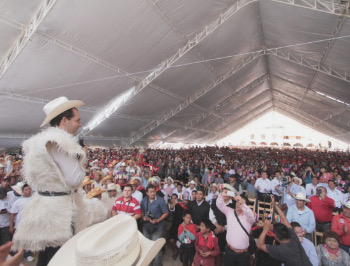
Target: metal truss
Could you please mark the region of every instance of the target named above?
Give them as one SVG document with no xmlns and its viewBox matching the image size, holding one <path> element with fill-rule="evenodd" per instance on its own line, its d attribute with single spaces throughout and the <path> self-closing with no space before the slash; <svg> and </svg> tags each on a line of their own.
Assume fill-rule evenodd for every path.
<svg viewBox="0 0 350 266">
<path fill-rule="evenodd" d="M 209 109 L 207 112 L 187 123 L 188 126 L 193 126 L 197 124 L 205 119 L 214 113 L 214 112 L 219 110 L 231 102 L 233 99 L 238 98 L 243 94 L 247 93 L 249 91 L 259 85 L 263 83 L 266 79 L 266 75 L 263 75 L 258 78 L 252 81 L 252 82 L 245 86 L 239 89 L 227 97 L 216 105 Z M 180 135 L 185 131 L 180 129 L 176 131 L 178 132 L 174 132 L 174 134 L 176 133 Z M 211 133 L 213 133 L 212 130 Z"/>
<path fill-rule="evenodd" d="M 284 107 L 280 107 L 279 108 L 284 110 L 285 112 L 290 113 L 290 115 L 297 113 L 301 113 L 311 118 L 312 121 L 317 121 L 315 122 L 311 122 L 310 120 L 306 120 L 309 124 L 311 123 L 313 128 L 316 128 L 316 126 L 321 126 L 322 123 L 326 128 L 326 130 L 330 131 L 330 127 L 331 128 L 342 133 L 346 133 L 349 131 L 347 131 L 342 128 L 329 123 L 313 115 L 301 110 L 296 107 L 284 102 L 285 101 L 277 100 L 276 98 L 276 101 Z M 275 107 L 278 107 L 279 106 L 275 105 Z M 331 134 L 334 135 L 334 133 Z"/>
<path fill-rule="evenodd" d="M 264 54 L 264 50 L 252 53 L 248 56 L 237 65 L 230 70 L 230 71 L 223 75 L 219 77 L 214 81 L 212 82 L 206 87 L 199 90 L 193 95 L 189 97 L 185 103 L 182 103 L 167 113 L 161 118 L 147 126 L 136 136 L 132 138 L 130 142 L 125 145 L 131 145 L 131 144 L 144 136 L 175 115 L 192 103 L 213 89 L 226 79 L 245 67 L 247 65 L 254 60 Z"/>
<path fill-rule="evenodd" d="M 262 107 L 267 106 L 270 101 L 271 103 L 271 99 L 270 99 L 255 107 L 247 113 L 242 114 L 240 117 L 226 124 L 220 129 L 217 131 L 221 132 L 220 136 L 218 137 L 215 136 L 206 140 L 210 143 L 215 137 L 218 141 L 219 140 L 225 137 L 229 134 L 233 132 L 231 126 L 235 125 L 234 129 L 238 123 L 238 127 L 242 127 L 246 125 L 247 125 L 248 121 L 243 121 L 247 118 L 245 117 L 253 116 L 252 120 L 253 119 L 256 119 L 260 117 L 267 112 L 272 109 L 272 105 L 271 105 L 266 108 L 262 110 L 261 109 Z"/>
<path fill-rule="evenodd" d="M 308 68 L 328 75 L 347 82 L 350 82 L 350 74 L 344 71 L 334 68 L 331 66 L 323 64 L 324 65 L 320 65 L 319 61 L 309 58 L 303 55 L 302 56 L 298 55 L 285 51 L 283 51 L 283 48 L 273 48 L 271 49 L 266 49 L 266 54 L 272 55 L 281 58 L 285 60 Z"/>
<path fill-rule="evenodd" d="M 232 6 L 220 14 L 214 21 L 207 25 L 198 33 L 191 39 L 172 56 L 162 62 L 145 78 L 137 85 L 133 88 L 128 96 L 123 102 L 120 107 L 124 105 L 145 88 L 154 80 L 158 77 L 169 68 L 189 51 L 198 44 L 211 34 L 225 22 L 233 15 L 245 6 L 251 2 L 255 1 L 257 0 L 237 0 Z M 163 121 L 159 120 L 155 121 L 144 130 L 136 137 L 131 140 L 127 145 L 131 145 L 135 141 L 136 141 L 143 136 L 153 129 L 154 125 L 158 126 L 159 122 L 163 123 L 166 119 Z M 84 134 L 88 134 L 90 130 L 87 128 L 84 132 Z M 106 119 L 101 119 L 100 123 L 101 122 Z M 108 106 L 105 107 L 108 109 Z"/>
<path fill-rule="evenodd" d="M 0 80 L 20 53 L 31 38 L 38 28 L 40 24 L 50 11 L 51 11 L 57 0 L 44 0 L 41 6 L 37 12 L 36 12 L 28 26 L 26 26 L 22 33 L 5 57 L 5 59 L 1 62 L 0 69 Z"/>
<path fill-rule="evenodd" d="M 262 1 L 268 1 L 277 2 L 289 5 L 298 7 L 312 10 L 320 12 L 327 13 L 340 16 L 349 17 L 349 3 L 348 1 L 326 0 L 259 0 Z"/>
</svg>

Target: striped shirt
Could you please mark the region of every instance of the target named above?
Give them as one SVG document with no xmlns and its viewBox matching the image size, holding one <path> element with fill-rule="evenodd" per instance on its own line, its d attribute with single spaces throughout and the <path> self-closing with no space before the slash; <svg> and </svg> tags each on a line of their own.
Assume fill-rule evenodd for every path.
<svg viewBox="0 0 350 266">
<path fill-rule="evenodd" d="M 118 214 L 126 214 L 132 216 L 139 214 L 141 214 L 141 209 L 139 203 L 135 198 L 131 197 L 132 198 L 128 201 L 124 201 L 124 197 L 122 196 L 123 197 L 119 197 L 115 202 L 112 209 L 114 211 Z"/>
</svg>

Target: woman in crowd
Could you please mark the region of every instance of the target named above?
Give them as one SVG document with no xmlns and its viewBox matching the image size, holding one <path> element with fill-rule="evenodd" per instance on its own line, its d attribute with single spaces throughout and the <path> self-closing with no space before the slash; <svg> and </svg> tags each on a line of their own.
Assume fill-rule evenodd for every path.
<svg viewBox="0 0 350 266">
<path fill-rule="evenodd" d="M 316 250 L 318 255 L 319 263 L 320 266 L 349 266 L 350 264 L 350 259 L 349 254 L 348 254 L 338 246 L 340 242 L 339 237 L 335 232 L 331 231 L 326 231 L 323 235 L 323 240 L 324 244 L 319 244 Z"/>
</svg>

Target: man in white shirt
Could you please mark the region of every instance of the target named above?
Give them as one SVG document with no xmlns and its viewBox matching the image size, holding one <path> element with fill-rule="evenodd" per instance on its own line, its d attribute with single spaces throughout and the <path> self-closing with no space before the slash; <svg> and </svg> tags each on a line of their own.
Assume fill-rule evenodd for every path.
<svg viewBox="0 0 350 266">
<path fill-rule="evenodd" d="M 138 185 L 138 183 L 133 180 L 132 180 L 128 183 L 131 184 L 133 188 L 132 197 L 136 199 L 139 203 L 140 204 L 143 198 L 143 196 L 142 192 L 141 192 L 137 190 L 135 185 Z"/>
<path fill-rule="evenodd" d="M 261 178 L 259 178 L 256 180 L 255 187 L 257 189 L 258 193 L 258 198 L 259 200 L 268 202 L 270 201 L 270 197 L 267 195 L 266 194 L 272 191 L 272 184 L 271 180 L 268 179 L 268 176 L 266 172 L 262 172 Z"/>
<path fill-rule="evenodd" d="M 329 180 L 328 183 L 329 188 L 327 190 L 327 196 L 332 199 L 334 200 L 335 206 L 337 208 L 341 209 L 342 207 L 342 201 L 344 197 L 342 192 L 340 191 L 336 188 L 334 180 Z"/>
<path fill-rule="evenodd" d="M 190 180 L 189 184 L 188 182 L 189 186 L 186 190 L 187 193 L 190 199 L 191 200 L 195 200 L 193 199 L 192 198 L 192 191 L 196 190 L 196 182 L 192 180 L 191 182 Z"/>
<path fill-rule="evenodd" d="M 275 178 L 271 181 L 272 187 L 272 192 L 275 197 L 275 200 L 278 201 L 281 199 L 282 193 L 282 186 L 281 177 L 282 179 L 281 173 L 277 171 L 275 174 Z"/>
<path fill-rule="evenodd" d="M 312 183 L 307 184 L 305 190 L 306 188 L 306 194 L 307 198 L 309 198 L 315 195 L 316 195 L 316 190 L 319 185 L 318 184 L 318 180 L 317 176 L 313 176 L 312 179 Z"/>
<path fill-rule="evenodd" d="M 211 191 L 205 198 L 206 201 L 211 205 L 213 199 L 217 198 L 219 195 L 218 189 L 218 185 L 216 183 L 212 183 L 214 184 L 211 184 Z"/>
<path fill-rule="evenodd" d="M 0 187 L 0 246 L 4 244 L 5 244 L 11 240 L 11 236 L 9 232 L 10 218 L 10 212 L 11 206 L 9 198 L 7 195 L 7 191 L 5 187 Z"/>
</svg>

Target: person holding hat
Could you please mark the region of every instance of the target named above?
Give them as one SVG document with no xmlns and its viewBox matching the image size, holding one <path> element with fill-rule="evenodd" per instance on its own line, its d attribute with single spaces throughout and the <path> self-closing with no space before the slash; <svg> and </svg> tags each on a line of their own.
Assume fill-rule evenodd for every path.
<svg viewBox="0 0 350 266">
<path fill-rule="evenodd" d="M 288 210 L 287 214 L 287 218 L 289 222 L 298 222 L 301 226 L 303 229 L 304 233 L 304 237 L 312 241 L 312 236 L 311 234 L 315 231 L 316 223 L 315 219 L 314 214 L 305 204 L 310 202 L 310 200 L 306 198 L 305 194 L 301 192 L 300 192 L 293 198 L 295 198 L 295 202 L 296 204 L 292 206 Z"/>
<path fill-rule="evenodd" d="M 18 249 L 22 247 L 33 252 L 39 252 L 38 266 L 47 264 L 60 247 L 77 232 L 86 227 L 86 219 L 82 197 L 77 191 L 80 186 L 85 175 L 85 170 L 84 166 L 86 162 L 87 147 L 82 147 L 75 136 L 82 125 L 78 107 L 84 105 L 83 101 L 69 100 L 65 97 L 59 97 L 46 104 L 43 109 L 46 115 L 41 127 L 49 123 L 50 126 L 23 142 L 23 151 L 25 155 L 24 164 L 24 177 L 28 183 L 36 192 L 26 206 L 24 210 L 22 219 L 13 238 L 13 249 Z"/>
<path fill-rule="evenodd" d="M 331 225 L 331 230 L 333 231 L 339 236 L 340 240 L 340 247 L 350 255 L 350 201 L 345 202 L 347 203 L 343 203 L 342 207 L 343 211 L 342 213 L 333 217 Z"/>
<path fill-rule="evenodd" d="M 228 184 L 235 188 L 238 194 L 241 195 L 243 194 L 243 191 L 242 186 L 239 181 L 240 177 L 239 174 L 234 174 L 229 176 L 229 180 Z"/>
</svg>

